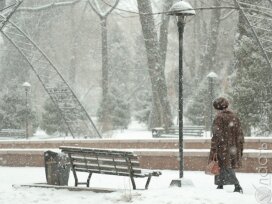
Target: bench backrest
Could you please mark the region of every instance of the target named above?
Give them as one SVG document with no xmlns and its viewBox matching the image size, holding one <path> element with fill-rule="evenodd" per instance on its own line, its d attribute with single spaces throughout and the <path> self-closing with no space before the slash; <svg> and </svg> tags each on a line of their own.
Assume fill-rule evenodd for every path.
<svg viewBox="0 0 272 204">
<path fill-rule="evenodd" d="M 179 134 L 179 130 L 178 127 L 173 127 L 175 128 L 170 128 L 166 130 L 167 129 L 161 128 L 154 128 L 152 129 L 152 133 L 153 137 L 165 137 L 170 136 L 168 137 L 174 136 L 174 137 L 178 135 Z M 204 135 L 204 126 L 184 126 L 183 129 L 183 135 L 186 136 L 195 136 L 200 137 Z"/>
<path fill-rule="evenodd" d="M 73 147 L 69 147 L 61 146 L 60 149 L 69 156 L 71 163 L 72 167 L 75 171 L 88 172 L 104 174 L 115 175 L 126 176 L 130 176 L 130 175 L 135 177 L 140 176 L 141 172 L 139 161 L 137 156 L 131 152 L 123 151 L 109 150 L 99 149 L 85 148 Z"/>
<path fill-rule="evenodd" d="M 3 137 L 25 137 L 26 133 L 26 130 L 22 129 L 1 129 L 0 132 L 0 136 Z"/>
</svg>

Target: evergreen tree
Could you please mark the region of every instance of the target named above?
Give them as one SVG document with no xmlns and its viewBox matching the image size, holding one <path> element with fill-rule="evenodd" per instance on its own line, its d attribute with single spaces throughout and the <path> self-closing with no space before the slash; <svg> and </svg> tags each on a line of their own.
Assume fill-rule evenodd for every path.
<svg viewBox="0 0 272 204">
<path fill-rule="evenodd" d="M 123 99 L 122 94 L 118 89 L 112 87 L 109 91 L 108 101 L 102 101 L 101 106 L 98 111 L 98 121 L 101 122 L 102 118 L 103 115 L 107 115 L 107 118 L 103 119 L 103 122 L 108 122 L 103 124 L 106 125 L 108 130 L 116 129 L 121 128 L 127 128 L 130 122 L 130 107 L 128 103 Z"/>
<path fill-rule="evenodd" d="M 211 121 L 210 114 L 211 108 L 213 109 L 211 102 L 212 102 L 211 97 L 210 86 L 207 79 L 200 84 L 199 88 L 196 92 L 196 93 L 192 98 L 188 105 L 184 115 L 194 124 L 192 125 L 199 125 L 203 126 L 203 124 L 206 128 L 206 130 L 209 130 L 211 126 Z M 218 82 L 214 81 L 213 88 L 213 96 L 215 99 L 220 90 Z"/>
<path fill-rule="evenodd" d="M 131 104 L 132 104 L 133 116 L 138 122 L 146 124 L 149 128 L 151 120 L 150 122 L 150 118 L 152 109 L 152 96 L 150 80 L 147 67 L 147 58 L 145 54 L 144 56 L 145 51 L 143 41 L 144 41 L 143 36 L 139 35 L 136 39 L 134 63 L 133 62 L 134 70 L 133 77 L 131 77 L 131 80 L 133 84 L 133 91 L 131 99 L 132 99 Z"/>
<path fill-rule="evenodd" d="M 235 50 L 236 63 L 235 72 L 233 75 L 232 83 L 233 89 L 231 93 L 234 104 L 234 109 L 238 112 L 246 135 L 251 135 L 251 127 L 255 128 L 261 134 L 272 132 L 272 126 L 271 122 L 272 118 L 272 112 L 270 99 L 272 98 L 271 71 L 257 42 L 250 28 L 243 17 L 241 12 L 239 16 L 238 29 Z M 270 29 L 272 28 L 270 24 L 265 24 L 265 21 L 258 21 L 256 17 L 256 22 L 250 22 L 258 24 L 258 26 Z M 267 37 L 263 29 L 256 34 L 263 37 Z M 249 4 L 255 1 L 249 0 Z"/>
<path fill-rule="evenodd" d="M 147 125 L 149 124 L 149 119 L 151 110 L 152 102 L 152 98 L 151 94 L 147 90 L 143 90 L 137 94 L 137 97 L 135 97 L 136 101 L 135 113 L 134 115 L 136 120 Z"/>
<path fill-rule="evenodd" d="M 58 109 L 51 99 L 49 99 L 51 98 L 47 99 L 44 105 L 44 109 L 45 111 L 42 115 L 41 128 L 46 131 L 47 134 L 51 135 L 56 133 L 68 135 L 68 130 L 67 126 L 64 121 Z"/>
<path fill-rule="evenodd" d="M 109 51 L 109 87 L 115 87 L 112 89 L 118 89 L 118 91 L 123 93 L 125 99 L 129 94 L 130 80 L 131 76 L 133 77 L 132 69 L 133 67 L 133 61 L 132 54 L 130 51 L 129 47 L 130 45 L 123 39 L 125 38 L 122 33 L 120 29 L 120 27 L 116 26 L 113 30 L 109 40 L 110 44 Z"/>
<path fill-rule="evenodd" d="M 258 46 L 249 36 L 243 35 L 240 40 L 236 50 L 236 56 L 239 62 L 236 73 L 233 80 L 233 90 L 232 95 L 234 103 L 234 107 L 240 115 L 244 129 L 247 135 L 250 135 L 250 131 L 251 127 L 260 128 L 262 133 L 266 131 L 271 132 L 272 125 L 269 121 L 272 117 L 272 112 L 268 103 L 266 103 L 272 96 L 272 92 L 270 76 L 265 59 L 258 50 Z"/>
<path fill-rule="evenodd" d="M 36 116 L 36 112 L 30 108 L 26 106 L 25 96 L 22 95 L 22 90 L 18 87 L 14 86 L 11 88 L 9 88 L 7 92 L 2 95 L 0 103 L 0 128 L 3 129 L 25 129 L 26 121 L 26 117 L 28 117 L 28 119 L 31 125 L 33 131 L 35 131 L 38 125 L 38 121 Z"/>
<path fill-rule="evenodd" d="M 98 111 L 98 120 L 102 128 L 102 132 L 118 128 L 126 128 L 130 122 L 130 101 L 125 99 L 129 98 L 130 90 L 129 91 L 130 83 L 130 78 L 132 71 L 132 66 L 133 66 L 131 54 L 129 47 L 130 46 L 124 39 L 124 37 L 118 25 L 116 25 L 113 29 L 112 33 L 109 37 L 110 46 L 109 49 L 109 90 L 108 95 L 105 100 L 102 100 Z"/>
</svg>

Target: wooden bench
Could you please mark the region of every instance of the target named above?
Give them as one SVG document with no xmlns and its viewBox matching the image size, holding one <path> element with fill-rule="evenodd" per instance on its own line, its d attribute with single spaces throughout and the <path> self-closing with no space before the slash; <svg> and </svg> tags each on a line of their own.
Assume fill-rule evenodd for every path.
<svg viewBox="0 0 272 204">
<path fill-rule="evenodd" d="M 102 174 L 114 175 L 121 176 L 126 176 L 130 177 L 132 183 L 133 189 L 136 189 L 136 184 L 134 178 L 141 178 L 148 177 L 145 185 L 145 189 L 148 189 L 149 184 L 152 176 L 158 176 L 162 173 L 158 171 L 149 171 L 145 172 L 140 168 L 140 164 L 137 156 L 133 152 L 123 151 L 119 151 L 102 149 L 98 149 L 75 147 L 61 146 L 60 148 L 64 153 L 68 154 L 69 159 L 71 164 L 71 169 L 73 173 L 75 181 L 75 186 L 81 185 L 85 185 L 89 187 L 90 180 L 93 173 Z M 79 182 L 78 179 L 77 172 L 85 172 L 89 173 L 88 177 L 86 182 Z"/>
<path fill-rule="evenodd" d="M 15 138 L 25 138 L 26 136 L 26 130 L 22 129 L 1 129 L 0 132 L 0 137 L 10 138 L 14 137 Z"/>
<path fill-rule="evenodd" d="M 178 127 L 172 127 L 166 130 L 166 129 L 160 127 L 158 128 L 153 128 L 152 130 L 152 134 L 153 138 L 174 138 L 179 136 L 179 131 Z M 204 126 L 184 126 L 183 129 L 183 136 L 201 137 L 205 136 L 204 135 Z"/>
</svg>

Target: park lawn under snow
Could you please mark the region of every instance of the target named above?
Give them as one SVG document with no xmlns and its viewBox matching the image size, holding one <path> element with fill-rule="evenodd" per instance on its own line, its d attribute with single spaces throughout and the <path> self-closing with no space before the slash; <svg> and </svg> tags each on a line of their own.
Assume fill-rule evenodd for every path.
<svg viewBox="0 0 272 204">
<path fill-rule="evenodd" d="M 45 175 L 44 168 L 36 167 L 0 167 L 0 204 L 24 204 L 39 203 L 77 204 L 101 204 L 124 203 L 147 204 L 223 204 L 253 204 L 257 203 L 255 196 L 255 188 L 260 186 L 261 175 L 255 174 L 238 173 L 237 175 L 244 190 L 244 194 L 233 193 L 233 186 L 228 186 L 223 190 L 216 190 L 213 181 L 213 177 L 206 175 L 202 172 L 185 171 L 184 177 L 191 180 L 195 186 L 185 186 L 181 188 L 169 188 L 170 180 L 178 178 L 178 171 L 170 171 L 163 170 L 161 177 L 153 177 L 148 190 L 131 190 L 131 185 L 129 179 L 125 177 L 102 175 L 94 174 L 91 181 L 91 187 L 98 187 L 114 189 L 120 189 L 112 193 L 97 193 L 86 191 L 74 191 L 50 189 L 37 188 L 19 187 L 20 184 L 45 183 Z M 136 179 L 136 183 L 139 188 L 143 188 L 145 179 Z M 72 186 L 74 182 L 72 174 L 70 174 L 69 185 Z M 88 174 L 80 174 L 80 178 L 85 179 Z"/>
</svg>

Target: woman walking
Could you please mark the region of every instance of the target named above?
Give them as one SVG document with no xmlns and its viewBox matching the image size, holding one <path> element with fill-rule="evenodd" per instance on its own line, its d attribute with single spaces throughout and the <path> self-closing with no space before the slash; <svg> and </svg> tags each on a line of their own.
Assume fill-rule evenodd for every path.
<svg viewBox="0 0 272 204">
<path fill-rule="evenodd" d="M 215 155 L 217 156 L 220 168 L 220 174 L 215 176 L 215 184 L 217 185 L 217 189 L 223 189 L 223 185 L 235 185 L 234 192 L 238 192 L 243 193 L 242 189 L 237 178 L 236 177 L 234 169 L 240 168 L 242 166 L 242 162 L 243 148 L 244 138 L 239 118 L 231 111 L 228 109 L 229 103 L 227 99 L 221 97 L 214 100 L 213 105 L 216 110 L 217 110 L 217 114 L 214 119 L 212 127 L 212 131 L 213 135 L 211 141 L 211 148 L 210 152 L 209 161 L 211 161 Z"/>
</svg>

